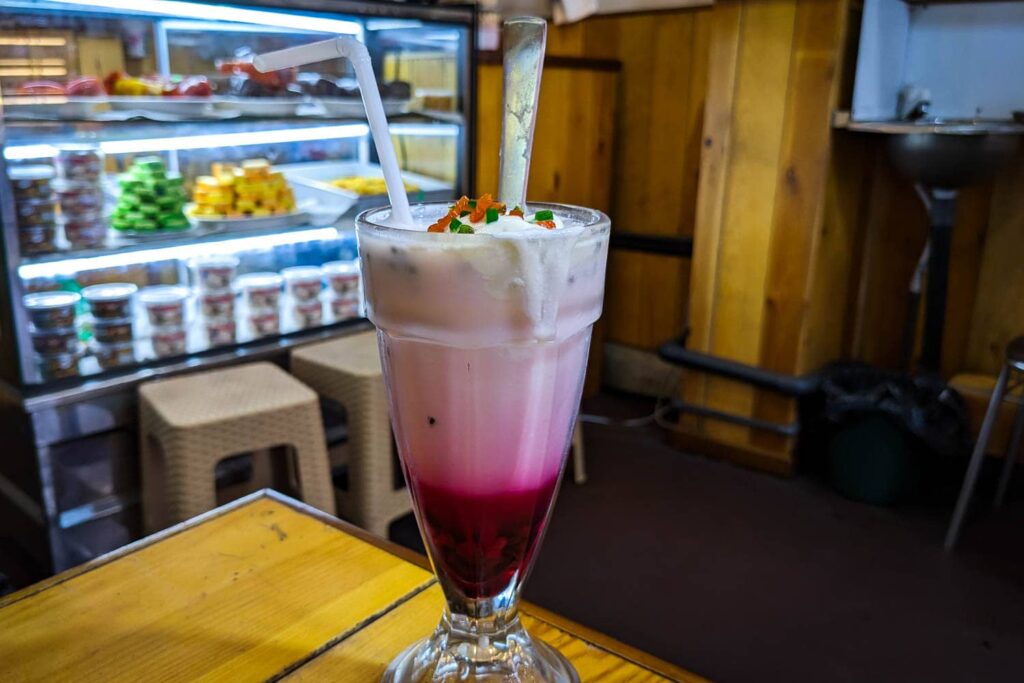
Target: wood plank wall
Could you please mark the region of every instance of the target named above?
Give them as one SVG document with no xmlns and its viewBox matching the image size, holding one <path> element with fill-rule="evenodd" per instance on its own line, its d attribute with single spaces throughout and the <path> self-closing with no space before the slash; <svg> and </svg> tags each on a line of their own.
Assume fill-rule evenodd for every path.
<svg viewBox="0 0 1024 683">
<path fill-rule="evenodd" d="M 614 162 L 609 206 L 613 232 L 677 236 L 692 236 L 701 150 L 701 135 L 705 95 L 707 88 L 711 9 L 703 8 L 665 12 L 595 17 L 566 27 L 549 27 L 548 54 L 555 55 L 619 60 L 622 68 L 614 119 Z M 682 334 L 686 323 L 690 260 L 614 249 L 610 255 L 604 318 L 607 341 L 650 350 L 669 338 Z"/>
<path fill-rule="evenodd" d="M 539 201 L 548 200 L 587 206 L 609 213 L 612 207 L 611 196 L 613 165 L 614 116 L 620 75 L 618 69 L 600 65 L 589 68 L 581 59 L 579 63 L 545 68 L 543 76 L 528 189 L 528 198 Z M 477 161 L 475 185 L 479 193 L 497 190 L 502 109 L 502 66 L 495 64 L 483 64 L 478 68 L 477 97 Z M 609 318 L 607 313 L 594 328 L 584 396 L 596 394 L 601 385 L 603 360 L 602 348 Z"/>
<path fill-rule="evenodd" d="M 688 345 L 693 349 L 785 373 L 798 374 L 818 340 L 808 337 L 816 297 L 822 295 L 814 280 L 829 265 L 820 261 L 824 209 L 831 150 L 831 115 L 840 91 L 847 21 L 847 0 L 722 0 L 712 8 L 708 89 L 690 297 L 692 334 Z M 731 456 L 781 473 L 791 470 L 793 439 L 720 421 L 687 418 L 681 424 L 688 431 L 679 443 L 712 451 L 728 450 Z M 690 372 L 685 376 L 681 390 L 688 402 L 744 416 L 784 423 L 795 419 L 795 402 L 744 385 Z"/>
<path fill-rule="evenodd" d="M 830 180 L 836 186 L 826 206 L 827 223 L 846 237 L 835 236 L 852 255 L 844 270 L 849 286 L 833 285 L 836 298 L 844 300 L 847 311 L 839 327 L 845 330 L 844 338 L 820 346 L 821 355 L 809 363 L 810 368 L 837 357 L 851 357 L 883 367 L 900 367 L 908 284 L 927 236 L 927 216 L 910 182 L 900 177 L 887 159 L 881 141 L 844 132 L 837 134 L 837 157 Z M 996 374 L 1007 342 L 1024 333 L 1024 261 L 1020 257 L 1024 252 L 1024 151 L 997 180 L 961 191 L 953 235 L 947 313 L 943 342 L 942 374 L 948 378 L 960 373 Z M 914 349 L 920 346 L 920 319 Z M 842 279 L 840 271 L 834 271 L 831 278 Z"/>
</svg>

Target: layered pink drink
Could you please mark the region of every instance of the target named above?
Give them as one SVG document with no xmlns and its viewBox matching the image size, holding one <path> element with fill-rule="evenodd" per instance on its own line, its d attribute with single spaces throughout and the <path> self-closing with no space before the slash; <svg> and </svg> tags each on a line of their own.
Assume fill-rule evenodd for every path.
<svg viewBox="0 0 1024 683">
<path fill-rule="evenodd" d="M 514 603 L 547 522 L 578 410 L 592 326 L 601 313 L 608 234 L 608 219 L 597 211 L 561 206 L 531 206 L 523 216 L 493 215 L 474 221 L 472 213 L 434 233 L 426 230 L 450 209 L 444 205 L 415 206 L 416 229 L 386 228 L 387 210 L 363 216 L 358 232 L 368 315 L 378 328 L 396 439 L 424 538 L 448 599 L 477 617 L 499 608 L 493 602 Z"/>
</svg>

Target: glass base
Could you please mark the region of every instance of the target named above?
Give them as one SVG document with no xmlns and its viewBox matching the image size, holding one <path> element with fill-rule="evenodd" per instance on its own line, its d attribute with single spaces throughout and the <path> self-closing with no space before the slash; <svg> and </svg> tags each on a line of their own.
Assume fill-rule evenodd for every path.
<svg viewBox="0 0 1024 683">
<path fill-rule="evenodd" d="M 531 639 L 516 617 L 498 632 L 492 631 L 487 635 L 481 634 L 478 629 L 466 630 L 454 627 L 446 614 L 432 635 L 408 647 L 387 668 L 382 678 L 383 683 L 419 683 L 449 681 L 469 681 L 493 683 L 581 683 L 577 672 L 561 654 L 543 642 Z"/>
</svg>

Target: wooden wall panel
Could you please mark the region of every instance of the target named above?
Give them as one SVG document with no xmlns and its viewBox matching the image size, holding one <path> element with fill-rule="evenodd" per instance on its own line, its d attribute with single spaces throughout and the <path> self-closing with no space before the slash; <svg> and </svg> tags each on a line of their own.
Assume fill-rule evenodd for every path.
<svg viewBox="0 0 1024 683">
<path fill-rule="evenodd" d="M 744 4 L 737 69 L 732 137 L 733 141 L 720 242 L 718 280 L 713 283 L 715 303 L 710 335 L 710 346 L 705 350 L 719 356 L 754 365 L 759 363 L 763 335 L 764 297 L 778 173 L 781 158 L 796 7 L 790 0 L 766 0 Z M 754 393 L 751 387 L 709 378 L 704 404 L 714 408 L 749 415 L 753 413 Z M 708 435 L 719 440 L 747 442 L 752 436 L 748 428 L 710 420 L 704 428 Z"/>
<path fill-rule="evenodd" d="M 548 200 L 589 206 L 607 212 L 611 210 L 612 159 L 616 97 L 619 75 L 616 70 L 562 67 L 546 69 L 543 76 L 528 190 L 528 198 L 539 201 Z M 480 192 L 495 192 L 497 188 L 502 109 L 500 93 L 502 88 L 502 67 L 485 63 L 478 68 L 478 108 L 476 188 Z M 592 395 L 600 389 L 603 358 L 602 348 L 611 313 L 606 303 L 606 312 L 594 329 L 584 395 Z"/>
<path fill-rule="evenodd" d="M 820 237 L 827 174 L 831 150 L 831 113 L 838 92 L 837 65 L 841 57 L 838 47 L 845 17 L 843 5 L 831 2 L 801 2 L 797 6 L 787 92 L 781 157 L 777 168 L 776 193 L 763 306 L 764 310 L 759 367 L 795 375 L 801 364 L 800 354 L 806 351 L 804 343 L 807 316 L 816 262 L 814 257 Z M 774 393 L 760 391 L 755 394 L 754 416 L 758 418 L 778 422 L 792 422 L 796 415 L 794 402 Z M 786 449 L 787 441 L 780 436 L 759 432 L 751 440 L 763 448 Z"/>
<path fill-rule="evenodd" d="M 543 77 L 529 182 L 528 197 L 538 201 L 548 200 L 589 206 L 607 212 L 611 211 L 611 188 L 614 114 L 618 74 L 614 71 L 579 68 L 547 68 Z M 495 192 L 497 187 L 502 106 L 501 97 L 493 94 L 501 92 L 502 70 L 499 65 L 482 65 L 478 72 L 478 117 L 476 186 L 479 192 Z"/>
<path fill-rule="evenodd" d="M 564 27 L 550 27 L 548 54 L 619 60 L 622 68 L 616 114 L 611 214 L 614 231 L 676 236 L 692 234 L 698 183 L 703 113 L 707 83 L 711 20 L 710 9 L 703 9 L 598 17 Z M 686 320 L 689 265 L 686 260 L 618 250 L 610 261 L 606 315 L 609 341 L 649 350 L 684 331 Z"/>
<path fill-rule="evenodd" d="M 852 351 L 853 322 L 855 314 L 865 233 L 864 228 L 868 202 L 864 201 L 868 185 L 867 167 L 874 156 L 858 137 L 838 132 L 833 138 L 833 152 L 828 171 L 822 227 L 813 267 L 813 284 L 809 299 L 807 322 L 801 344 L 797 374 L 813 371 L 838 358 L 850 358 Z"/>
<path fill-rule="evenodd" d="M 810 326 L 815 273 L 828 266 L 819 261 L 831 138 L 830 115 L 839 91 L 847 12 L 845 0 L 724 0 L 714 6 L 709 80 L 704 132 L 704 155 L 698 204 L 691 297 L 692 348 L 726 358 L 787 373 L 795 372 L 806 352 L 804 328 Z M 783 422 L 793 420 L 793 402 L 757 392 L 745 384 L 689 374 L 682 387 L 689 401 L 734 414 Z M 726 444 L 775 470 L 786 471 L 791 465 L 792 442 L 738 425 L 708 419 L 683 421 L 688 432 L 707 443 Z"/>
<path fill-rule="evenodd" d="M 708 61 L 709 70 L 702 143 L 702 153 L 696 209 L 695 224 L 700 233 L 694 237 L 691 280 L 699 286 L 689 288 L 691 334 L 688 344 L 693 349 L 705 351 L 710 349 L 716 289 L 713 285 L 719 278 L 719 252 L 722 236 L 729 167 L 733 143 L 731 135 L 735 104 L 737 65 L 739 57 L 740 35 L 743 18 L 743 7 L 738 1 L 715 6 L 711 25 Z M 699 373 L 685 373 L 681 389 L 682 396 L 690 403 L 701 404 L 706 400 L 707 378 Z M 694 431 L 699 431 L 704 424 L 703 420 L 684 415 L 681 423 Z"/>
<path fill-rule="evenodd" d="M 831 334 L 831 338 L 821 344 L 805 343 L 801 372 L 811 371 L 834 359 L 851 358 L 889 369 L 901 367 L 909 285 L 927 237 L 927 214 L 911 182 L 899 176 L 886 156 L 882 137 L 838 131 L 836 153 L 831 166 L 822 240 L 827 250 L 830 243 L 839 248 L 829 260 L 830 267 L 821 271 L 830 292 L 829 300 L 846 307 L 845 315 L 823 307 L 806 333 L 820 340 Z M 976 371 L 967 357 L 976 300 L 983 295 L 978 283 L 990 220 L 991 185 L 962 189 L 953 235 L 942 365 L 943 375 L 948 378 L 961 371 Z M 915 333 L 912 368 L 920 349 L 923 316 L 922 301 Z M 842 250 L 848 251 L 848 258 L 842 258 Z"/>
<path fill-rule="evenodd" d="M 981 262 L 964 371 L 997 374 L 1006 344 L 1014 338 L 1024 334 L 1024 150 L 995 184 Z"/>
</svg>

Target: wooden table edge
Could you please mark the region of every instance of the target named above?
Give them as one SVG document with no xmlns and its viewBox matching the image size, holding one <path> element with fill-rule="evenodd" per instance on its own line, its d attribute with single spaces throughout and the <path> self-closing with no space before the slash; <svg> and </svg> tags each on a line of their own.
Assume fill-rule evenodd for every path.
<svg viewBox="0 0 1024 683">
<path fill-rule="evenodd" d="M 126 545 L 83 564 L 65 571 L 8 595 L 0 599 L 0 610 L 74 578 L 87 573 L 144 548 L 263 499 L 268 499 L 293 509 L 432 573 L 432 568 L 427 557 L 386 539 L 374 535 L 359 527 L 271 489 L 261 489 L 224 505 Z M 706 679 L 645 652 L 534 604 L 524 601 L 520 608 L 529 615 L 584 641 L 664 677 L 690 683 L 707 683 Z M 308 663 L 330 648 L 324 647 L 302 658 L 302 664 Z M 413 592 L 418 593 L 431 585 L 433 581 Z M 337 644 L 338 640 L 332 639 L 331 646 Z"/>
</svg>

